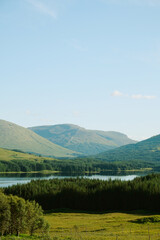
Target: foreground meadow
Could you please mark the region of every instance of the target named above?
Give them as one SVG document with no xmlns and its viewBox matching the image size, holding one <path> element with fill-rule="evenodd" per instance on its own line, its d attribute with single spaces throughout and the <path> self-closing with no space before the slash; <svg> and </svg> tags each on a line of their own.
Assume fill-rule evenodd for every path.
<svg viewBox="0 0 160 240">
<path fill-rule="evenodd" d="M 80 239 L 87 240 L 127 240 L 160 240 L 160 223 L 134 223 L 138 219 L 154 216 L 152 214 L 143 212 L 117 213 L 94 214 L 82 213 L 64 213 L 58 212 L 60 213 L 50 213 L 45 215 L 46 220 L 50 223 L 50 235 L 51 239 L 58 240 L 70 239 L 71 240 L 82 240 Z"/>
<path fill-rule="evenodd" d="M 131 181 L 110 180 L 108 181 L 84 179 L 79 178 L 73 179 L 62 179 L 38 180 L 22 185 L 16 185 L 4 189 L 7 198 L 11 194 L 27 199 L 36 201 L 44 209 L 45 213 L 44 217 L 50 226 L 50 239 L 55 240 L 82 240 L 123 240 L 127 239 L 134 240 L 160 240 L 160 174 L 152 174 L 143 177 L 137 178 Z M 40 228 L 38 233 L 46 233 L 46 228 Z M 146 211 L 141 211 L 138 209 L 146 209 Z M 111 212 L 112 209 L 117 211 Z M 66 210 L 63 209 L 70 209 L 70 211 Z M 133 213 L 132 209 L 136 210 Z"/>
</svg>

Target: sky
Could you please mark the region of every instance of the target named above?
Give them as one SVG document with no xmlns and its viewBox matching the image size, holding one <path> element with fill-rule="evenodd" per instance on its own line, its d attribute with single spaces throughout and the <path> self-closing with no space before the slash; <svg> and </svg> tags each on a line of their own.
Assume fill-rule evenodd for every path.
<svg viewBox="0 0 160 240">
<path fill-rule="evenodd" d="M 160 119 L 160 30 L 160 0 L 0 0 L 0 119 L 10 121 L 25 127 L 68 123 L 75 124 L 88 129 L 94 129 L 108 131 L 117 131 L 127 134 L 131 139 L 142 140 L 160 133 L 159 123 Z"/>
</svg>

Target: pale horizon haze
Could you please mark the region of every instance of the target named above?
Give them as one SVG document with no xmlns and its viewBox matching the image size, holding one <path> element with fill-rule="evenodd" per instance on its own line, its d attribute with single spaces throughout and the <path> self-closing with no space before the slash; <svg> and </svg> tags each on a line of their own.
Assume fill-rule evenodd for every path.
<svg viewBox="0 0 160 240">
<path fill-rule="evenodd" d="M 160 134 L 160 113 L 159 109 L 160 101 L 160 0 L 0 0 L 0 91 L 0 119 L 10 121 L 25 127 L 71 123 L 89 129 L 122 132 L 132 139 L 141 140 Z"/>
</svg>

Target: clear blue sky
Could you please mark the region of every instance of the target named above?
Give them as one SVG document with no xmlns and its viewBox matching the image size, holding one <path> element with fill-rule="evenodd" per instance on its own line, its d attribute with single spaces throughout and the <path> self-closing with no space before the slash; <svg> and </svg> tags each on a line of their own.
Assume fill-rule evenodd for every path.
<svg viewBox="0 0 160 240">
<path fill-rule="evenodd" d="M 160 133 L 160 30 L 160 0 L 0 0 L 0 115 L 0 119 L 8 120 L 25 127 L 40 125 L 71 123 L 90 129 L 111 130 L 122 132 L 135 139 L 144 139 Z"/>
</svg>

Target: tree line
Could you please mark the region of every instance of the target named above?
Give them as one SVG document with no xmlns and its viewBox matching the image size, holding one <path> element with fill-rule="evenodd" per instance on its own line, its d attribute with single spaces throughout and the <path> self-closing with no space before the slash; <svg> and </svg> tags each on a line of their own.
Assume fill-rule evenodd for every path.
<svg viewBox="0 0 160 240">
<path fill-rule="evenodd" d="M 160 211 L 160 174 L 152 174 L 147 176 L 137 178 L 131 181 L 111 180 L 106 181 L 98 180 L 94 180 L 82 178 L 70 179 L 66 179 L 36 180 L 32 180 L 31 182 L 24 185 L 18 185 L 9 187 L 4 189 L 6 194 L 12 194 L 17 195 L 26 199 L 34 200 L 40 204 L 44 210 L 50 210 L 62 208 L 67 208 L 75 210 L 90 211 L 106 211 L 110 210 L 112 211 L 116 210 L 120 211 L 129 210 L 137 210 L 139 209 Z"/>
<path fill-rule="evenodd" d="M 20 233 L 30 233 L 30 235 L 33 235 L 35 231 L 40 230 L 45 234 L 47 233 L 49 228 L 49 224 L 44 220 L 43 215 L 43 211 L 40 205 L 34 201 L 29 201 L 24 199 L 17 196 L 10 195 L 8 196 L 4 194 L 4 193 L 0 191 L 0 233 L 3 237 L 3 235 L 14 234 L 18 236 L 19 236 Z"/>
<path fill-rule="evenodd" d="M 84 159 L 78 158 L 80 159 L 66 160 L 44 160 L 40 162 L 41 161 L 18 160 L 4 161 L 0 161 L 0 172 L 21 172 L 42 171 L 47 170 L 52 171 L 56 171 L 72 173 L 77 172 L 81 173 L 86 172 L 98 172 L 111 170 L 113 171 L 130 170 L 134 169 L 151 168 L 156 169 L 160 168 L 160 163 L 154 163 L 146 162 L 142 161 L 142 162 L 137 161 L 131 162 L 127 161 L 117 162 L 106 162 L 89 158 Z"/>
</svg>

